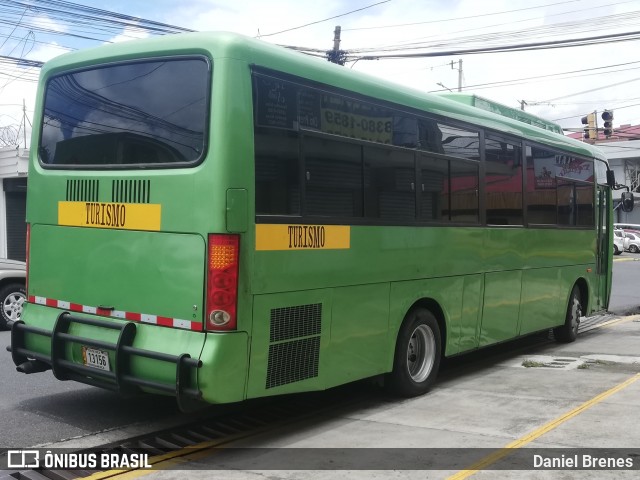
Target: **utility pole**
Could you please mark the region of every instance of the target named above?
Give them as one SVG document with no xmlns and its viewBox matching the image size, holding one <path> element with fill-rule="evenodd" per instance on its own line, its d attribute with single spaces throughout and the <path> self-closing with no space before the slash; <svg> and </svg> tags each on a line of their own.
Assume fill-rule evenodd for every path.
<svg viewBox="0 0 640 480">
<path fill-rule="evenodd" d="M 462 62 L 461 58 L 458 62 L 458 92 L 462 92 L 462 84 L 463 74 L 462 66 Z M 454 65 L 454 61 L 452 59 L 451 64 L 451 69 L 455 69 Z"/>
<path fill-rule="evenodd" d="M 334 32 L 334 42 L 333 51 L 335 55 L 337 55 L 339 51 L 339 47 L 341 39 L 341 26 L 336 26 Z"/>
<path fill-rule="evenodd" d="M 24 97 L 23 100 L 23 125 L 24 139 L 25 151 L 27 147 L 26 130 L 27 117 L 26 112 L 26 105 Z"/>
<path fill-rule="evenodd" d="M 327 52 L 327 58 L 329 62 L 338 64 L 344 66 L 345 62 L 345 56 L 343 51 L 339 48 L 341 40 L 341 26 L 336 26 L 334 32 L 334 40 L 333 49 Z"/>
</svg>

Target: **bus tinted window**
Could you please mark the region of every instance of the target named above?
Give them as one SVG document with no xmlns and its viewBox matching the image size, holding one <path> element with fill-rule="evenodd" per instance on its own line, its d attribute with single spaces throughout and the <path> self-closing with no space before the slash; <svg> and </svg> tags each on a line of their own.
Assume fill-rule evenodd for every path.
<svg viewBox="0 0 640 480">
<path fill-rule="evenodd" d="M 441 133 L 441 142 L 442 152 L 448 155 L 476 160 L 480 160 L 479 141 L 478 133 L 469 131 L 439 123 L 438 127 Z"/>
<path fill-rule="evenodd" d="M 555 153 L 542 148 L 526 146 L 527 178 L 527 205 L 528 223 L 535 224 L 555 225 L 557 221 L 556 198 L 556 182 Z"/>
<path fill-rule="evenodd" d="M 487 223 L 495 225 L 523 225 L 522 192 L 522 163 L 521 146 L 514 143 L 492 138 L 488 136 L 485 141 L 486 177 L 486 201 Z"/>
<path fill-rule="evenodd" d="M 594 225 L 594 177 L 592 160 L 582 159 L 551 150 L 527 146 L 527 205 L 530 224 L 551 224 L 556 225 L 590 227 Z"/>
<path fill-rule="evenodd" d="M 452 222 L 465 223 L 479 223 L 479 164 L 475 162 L 452 160 L 450 163 L 450 182 L 451 186 L 450 213 L 450 218 Z"/>
<path fill-rule="evenodd" d="M 301 199 L 299 186 L 300 182 L 299 165 L 299 137 L 297 133 L 283 130 L 262 132 L 256 131 L 255 138 L 256 207 L 256 214 L 275 215 L 293 215 L 300 214 L 300 203 Z"/>
<path fill-rule="evenodd" d="M 333 140 L 307 136 L 305 142 L 306 211 L 308 215 L 343 217 L 363 217 L 363 180 L 361 148 L 359 145 Z"/>
<path fill-rule="evenodd" d="M 364 152 L 366 217 L 379 218 L 390 220 L 407 220 L 414 221 L 416 217 L 415 174 L 414 157 L 413 152 L 392 148 L 363 146 Z"/>
<path fill-rule="evenodd" d="M 193 162 L 199 159 L 204 152 L 208 102 L 209 68 L 207 61 L 200 58 L 188 58 L 129 63 L 96 68 L 58 76 L 51 79 L 46 85 L 43 125 L 39 153 L 41 162 L 46 165 L 87 166 L 158 165 Z"/>
<path fill-rule="evenodd" d="M 450 208 L 449 195 L 449 161 L 445 159 L 431 157 L 424 155 L 419 155 L 419 165 L 420 179 L 419 183 L 420 201 L 420 219 L 427 221 L 448 221 Z"/>
<path fill-rule="evenodd" d="M 425 155 L 419 157 L 420 218 L 425 221 L 436 222 L 479 223 L 479 163 L 455 159 L 443 159 Z"/>
<path fill-rule="evenodd" d="M 593 185 L 581 184 L 560 179 L 558 182 L 558 222 L 560 225 L 579 226 L 593 226 L 593 195 L 594 194 Z"/>
</svg>

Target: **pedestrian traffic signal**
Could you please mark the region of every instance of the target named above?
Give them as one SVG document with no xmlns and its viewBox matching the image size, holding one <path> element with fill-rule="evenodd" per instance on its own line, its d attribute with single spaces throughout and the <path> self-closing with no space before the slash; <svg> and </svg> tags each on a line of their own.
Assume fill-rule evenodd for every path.
<svg viewBox="0 0 640 480">
<path fill-rule="evenodd" d="M 595 140 L 597 137 L 596 116 L 595 112 L 589 114 L 581 118 L 581 123 L 585 126 L 583 130 L 583 139 L 591 139 Z"/>
<path fill-rule="evenodd" d="M 609 110 L 605 110 L 601 116 L 604 122 L 603 126 L 603 130 L 604 136 L 608 138 L 612 136 L 613 132 L 613 111 Z"/>
</svg>

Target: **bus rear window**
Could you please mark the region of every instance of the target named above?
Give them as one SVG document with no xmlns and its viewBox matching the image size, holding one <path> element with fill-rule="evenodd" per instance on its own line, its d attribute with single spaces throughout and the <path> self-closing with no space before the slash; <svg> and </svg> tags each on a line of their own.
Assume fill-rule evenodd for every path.
<svg viewBox="0 0 640 480">
<path fill-rule="evenodd" d="M 201 57 L 176 58 L 114 64 L 56 76 L 48 81 L 45 94 L 44 117 L 38 156 L 44 166 L 89 167 L 174 166 L 197 162 L 204 153 L 208 112 L 210 76 L 209 62 Z"/>
</svg>

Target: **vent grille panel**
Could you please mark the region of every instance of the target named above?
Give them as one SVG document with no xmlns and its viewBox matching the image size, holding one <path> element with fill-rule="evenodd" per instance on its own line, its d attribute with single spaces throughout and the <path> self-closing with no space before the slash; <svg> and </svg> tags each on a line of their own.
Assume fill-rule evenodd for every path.
<svg viewBox="0 0 640 480">
<path fill-rule="evenodd" d="M 270 328 L 270 343 L 274 342 L 321 334 L 321 303 L 290 307 L 271 309 Z"/>
<path fill-rule="evenodd" d="M 268 367 L 266 385 L 267 389 L 300 381 L 306 379 L 318 376 L 319 355 L 320 347 L 320 336 L 309 338 L 282 343 L 270 345 L 269 350 Z"/>
<path fill-rule="evenodd" d="M 99 201 L 99 180 L 79 179 L 68 179 L 66 185 L 66 201 L 95 202 Z"/>
<path fill-rule="evenodd" d="M 113 180 L 112 185 L 112 202 L 121 203 L 150 203 L 150 180 Z"/>
<path fill-rule="evenodd" d="M 268 389 L 300 381 L 318 376 L 322 318 L 322 303 L 316 303 L 289 307 L 275 308 L 270 311 L 270 340 L 267 369 L 266 388 Z"/>
</svg>

